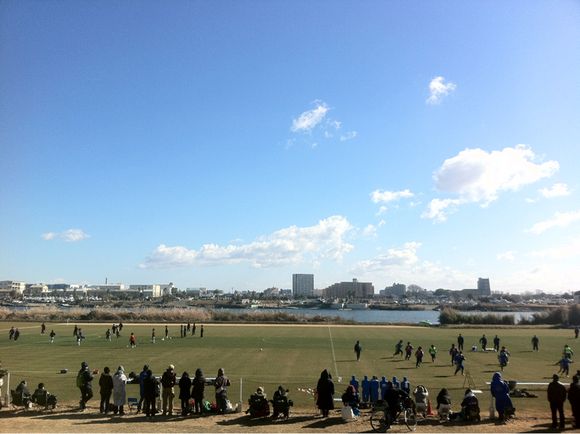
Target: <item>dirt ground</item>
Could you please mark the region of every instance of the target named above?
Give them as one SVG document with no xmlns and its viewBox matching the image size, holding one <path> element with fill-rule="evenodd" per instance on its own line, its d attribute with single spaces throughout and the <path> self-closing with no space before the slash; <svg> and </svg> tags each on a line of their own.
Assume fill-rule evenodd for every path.
<svg viewBox="0 0 580 434">
<path fill-rule="evenodd" d="M 297 432 L 317 433 L 336 432 L 372 432 L 368 411 L 364 411 L 360 419 L 346 423 L 342 421 L 339 411 L 335 410 L 327 420 L 320 417 L 314 409 L 292 409 L 290 419 L 274 421 L 269 419 L 251 420 L 243 413 L 200 417 L 158 416 L 152 421 L 147 421 L 142 414 L 127 414 L 123 416 L 102 416 L 94 405 L 81 412 L 71 404 L 60 405 L 54 411 L 18 410 L 5 408 L 0 411 L 0 432 L 5 433 L 11 432 L 26 433 L 41 432 L 62 433 L 79 432 L 83 433 L 190 432 L 225 433 L 258 432 L 286 433 Z M 557 431 L 550 430 L 549 409 L 544 414 L 518 414 L 516 419 L 505 424 L 498 424 L 494 421 L 485 418 L 478 424 L 465 424 L 453 422 L 441 423 L 433 417 L 418 422 L 416 432 L 432 432 L 436 433 L 453 432 L 523 432 L 536 433 Z M 389 432 L 408 432 L 406 428 L 394 426 Z M 572 422 L 568 418 L 566 427 L 568 432 L 580 432 L 572 428 Z"/>
</svg>

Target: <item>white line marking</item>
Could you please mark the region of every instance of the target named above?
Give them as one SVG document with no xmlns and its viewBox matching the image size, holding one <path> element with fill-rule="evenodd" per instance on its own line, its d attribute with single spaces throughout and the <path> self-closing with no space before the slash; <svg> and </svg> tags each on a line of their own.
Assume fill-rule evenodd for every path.
<svg viewBox="0 0 580 434">
<path fill-rule="evenodd" d="M 338 371 L 337 366 L 336 360 L 335 353 L 330 325 L 328 328 L 330 340 L 331 347 L 333 360 L 335 373 L 338 382 L 339 381 L 340 383 L 340 379 Z"/>
</svg>

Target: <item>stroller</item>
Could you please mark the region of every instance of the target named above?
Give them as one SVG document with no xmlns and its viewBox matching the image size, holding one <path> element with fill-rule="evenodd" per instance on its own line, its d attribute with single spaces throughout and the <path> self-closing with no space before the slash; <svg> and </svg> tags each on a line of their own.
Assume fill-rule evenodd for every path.
<svg viewBox="0 0 580 434">
<path fill-rule="evenodd" d="M 259 387 L 256 393 L 252 394 L 248 400 L 249 408 L 246 412 L 252 418 L 258 418 L 265 417 L 270 415 L 270 408 L 269 403 L 264 393 L 263 388 Z"/>
<path fill-rule="evenodd" d="M 288 399 L 287 395 L 288 391 L 281 386 L 280 385 L 278 389 L 274 394 L 273 399 L 271 400 L 273 408 L 273 413 L 272 418 L 275 419 L 282 417 L 285 419 L 289 419 L 289 411 L 291 406 L 293 406 L 293 400 Z"/>
</svg>

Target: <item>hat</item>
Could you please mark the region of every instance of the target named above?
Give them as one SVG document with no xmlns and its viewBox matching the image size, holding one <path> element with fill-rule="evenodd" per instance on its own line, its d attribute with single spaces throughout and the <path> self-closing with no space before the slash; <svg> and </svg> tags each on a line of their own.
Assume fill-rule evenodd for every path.
<svg viewBox="0 0 580 434">
<path fill-rule="evenodd" d="M 264 390 L 263 387 L 258 387 L 257 392 L 255 392 L 259 395 L 263 395 L 264 394 Z"/>
<path fill-rule="evenodd" d="M 81 364 L 81 367 L 86 368 L 84 367 L 88 367 L 88 366 L 87 362 L 83 361 Z"/>
<path fill-rule="evenodd" d="M 168 367 L 169 370 L 174 370 L 175 368 L 173 364 L 170 364 Z"/>
</svg>

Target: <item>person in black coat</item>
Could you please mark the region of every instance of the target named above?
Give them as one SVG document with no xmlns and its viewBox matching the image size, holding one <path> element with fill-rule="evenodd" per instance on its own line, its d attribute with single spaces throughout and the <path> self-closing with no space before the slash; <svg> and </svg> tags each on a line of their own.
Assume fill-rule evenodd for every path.
<svg viewBox="0 0 580 434">
<path fill-rule="evenodd" d="M 580 384 L 578 375 L 573 375 L 573 381 L 570 385 L 568 392 L 568 399 L 570 402 L 575 424 L 574 428 L 580 429 Z"/>
<path fill-rule="evenodd" d="M 195 374 L 195 376 L 192 381 L 192 391 L 191 395 L 194 400 L 194 413 L 201 414 L 203 411 L 203 406 L 205 383 L 205 378 L 201 369 L 197 368 Z M 193 328 L 195 330 L 195 322 Z"/>
<path fill-rule="evenodd" d="M 179 398 L 181 401 L 181 415 L 184 416 L 188 414 L 189 410 L 189 400 L 191 396 L 190 391 L 192 384 L 192 382 L 187 371 L 184 371 L 179 381 L 179 387 L 180 391 L 179 394 Z"/>
<path fill-rule="evenodd" d="M 553 381 L 548 385 L 547 396 L 549 402 L 552 415 L 552 428 L 554 429 L 558 427 L 558 420 L 557 413 L 559 416 L 559 428 L 563 430 L 565 425 L 564 410 L 564 404 L 567 394 L 565 386 L 560 383 L 558 375 L 554 374 L 553 377 Z"/>
<path fill-rule="evenodd" d="M 317 406 L 321 411 L 323 417 L 328 417 L 330 409 L 334 409 L 333 394 L 334 396 L 334 385 L 331 379 L 331 377 L 326 368 L 321 374 L 320 378 L 318 381 L 316 390 L 317 392 Z"/>
<path fill-rule="evenodd" d="M 151 369 L 148 369 L 145 376 L 143 380 L 144 388 L 144 400 L 143 404 L 144 408 L 144 412 L 148 418 L 152 418 L 157 413 L 156 404 L 156 400 L 159 396 L 160 392 L 160 384 L 153 374 Z"/>
<path fill-rule="evenodd" d="M 112 393 L 113 387 L 113 382 L 109 367 L 105 367 L 104 370 L 99 379 L 100 393 L 101 398 L 100 405 L 100 413 L 107 414 L 111 409 L 110 398 Z"/>
</svg>

